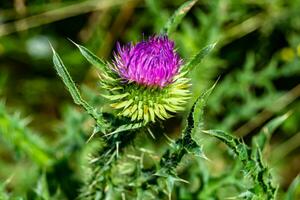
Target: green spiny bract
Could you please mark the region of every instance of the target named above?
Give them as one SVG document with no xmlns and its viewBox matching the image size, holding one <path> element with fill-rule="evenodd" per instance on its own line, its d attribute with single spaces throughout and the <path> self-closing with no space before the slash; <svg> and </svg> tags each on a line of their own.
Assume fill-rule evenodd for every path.
<svg viewBox="0 0 300 200">
<path fill-rule="evenodd" d="M 189 88 L 190 84 L 189 83 L 190 79 L 185 77 L 187 73 L 187 71 L 179 74 L 175 76 L 172 83 L 163 88 L 155 87 L 148 87 L 140 85 L 134 83 L 130 83 L 124 84 L 120 79 L 116 79 L 107 76 L 107 73 L 104 74 L 102 83 L 102 87 L 110 91 L 109 95 L 102 95 L 113 102 L 109 105 L 116 110 L 119 116 L 128 117 L 133 121 L 140 121 L 144 123 L 155 122 L 158 118 L 162 120 L 172 117 L 171 113 L 175 113 L 184 109 L 184 105 L 190 96 Z"/>
</svg>

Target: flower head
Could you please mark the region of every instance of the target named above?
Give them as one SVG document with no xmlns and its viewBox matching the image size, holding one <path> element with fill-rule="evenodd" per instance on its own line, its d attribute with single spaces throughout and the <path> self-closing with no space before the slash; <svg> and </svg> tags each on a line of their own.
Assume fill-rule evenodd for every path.
<svg viewBox="0 0 300 200">
<path fill-rule="evenodd" d="M 178 73 L 179 68 L 182 62 L 179 56 L 176 52 L 174 48 L 174 42 L 169 40 L 166 36 L 153 36 L 146 41 L 142 41 L 134 45 L 130 43 L 122 47 L 117 43 L 117 53 L 115 53 L 115 66 L 118 74 L 125 80 L 131 82 L 135 82 L 138 84 L 148 86 L 157 86 L 162 88 L 169 84 L 173 81 L 174 76 Z"/>
<path fill-rule="evenodd" d="M 102 95 L 113 102 L 109 105 L 116 110 L 119 116 L 127 117 L 134 121 L 146 123 L 151 122 L 155 122 L 158 118 L 162 120 L 171 117 L 172 114 L 184 109 L 184 105 L 190 96 L 189 85 L 190 79 L 186 77 L 187 71 L 180 69 L 182 61 L 174 48 L 174 43 L 165 36 L 154 36 L 145 41 L 141 41 L 135 45 L 131 43 L 124 46 L 118 44 L 114 62 L 111 66 L 111 70 L 102 73 L 102 87 L 108 90 L 110 95 Z"/>
</svg>

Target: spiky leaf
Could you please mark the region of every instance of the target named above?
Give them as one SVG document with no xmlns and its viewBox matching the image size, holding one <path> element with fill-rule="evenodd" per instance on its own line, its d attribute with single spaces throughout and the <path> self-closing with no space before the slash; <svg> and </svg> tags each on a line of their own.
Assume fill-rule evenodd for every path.
<svg viewBox="0 0 300 200">
<path fill-rule="evenodd" d="M 107 65 L 103 60 L 98 57 L 93 53 L 85 47 L 76 43 L 71 40 L 70 40 L 80 51 L 81 53 L 86 59 L 89 63 L 96 67 L 101 71 L 106 71 L 107 69 Z"/>
<path fill-rule="evenodd" d="M 197 1 L 198 0 L 191 0 L 186 2 L 179 7 L 169 19 L 164 27 L 161 32 L 161 33 L 169 35 L 171 33 L 175 30 L 182 20 L 183 18 L 187 13 L 194 5 Z"/>
<path fill-rule="evenodd" d="M 188 71 L 192 70 L 199 65 L 205 56 L 207 56 L 214 48 L 216 44 L 216 43 L 212 44 L 211 44 L 207 46 L 202 49 L 187 63 L 183 66 L 181 70 L 183 71 L 188 70 Z"/>
<path fill-rule="evenodd" d="M 22 119 L 17 115 L 12 115 L 8 113 L 3 102 L 0 102 L 0 138 L 6 143 L 12 147 L 15 152 L 24 154 L 34 161 L 40 165 L 44 167 L 48 167 L 52 165 L 54 160 L 53 156 L 48 152 L 48 148 L 44 141 L 40 138 L 31 130 L 27 127 L 28 119 Z"/>
<path fill-rule="evenodd" d="M 290 186 L 284 198 L 284 200 L 292 200 L 299 199 L 300 197 L 300 175 L 298 175 L 293 181 Z"/>
<path fill-rule="evenodd" d="M 64 65 L 61 59 L 52 46 L 51 47 L 51 48 L 53 52 L 53 60 L 54 66 L 58 74 L 63 81 L 65 85 L 69 91 L 74 101 L 77 105 L 79 105 L 84 108 L 87 112 L 89 114 L 96 120 L 97 124 L 101 127 L 101 131 L 105 133 L 105 129 L 106 125 L 103 120 L 101 115 L 97 112 L 95 108 L 94 108 L 84 100 L 81 96 L 79 91 L 70 75 L 68 71 Z"/>
<path fill-rule="evenodd" d="M 254 199 L 275 199 L 277 188 L 273 186 L 272 182 L 272 178 L 270 173 L 268 169 L 264 164 L 262 160 L 262 156 L 260 148 L 251 149 L 244 143 L 234 136 L 227 133 L 223 131 L 217 130 L 208 130 L 206 131 L 201 131 L 217 138 L 227 145 L 237 156 L 242 163 L 247 174 L 250 174 L 254 182 L 253 186 L 248 191 L 254 191 L 253 196 Z"/>
<path fill-rule="evenodd" d="M 262 150 L 263 150 L 265 146 L 267 141 L 270 139 L 271 135 L 275 130 L 278 127 L 289 117 L 289 113 L 287 113 L 281 116 L 277 117 L 266 124 L 261 130 L 258 135 L 256 135 L 253 139 L 253 146 L 255 149 L 255 145 L 259 145 L 257 146 Z"/>
</svg>

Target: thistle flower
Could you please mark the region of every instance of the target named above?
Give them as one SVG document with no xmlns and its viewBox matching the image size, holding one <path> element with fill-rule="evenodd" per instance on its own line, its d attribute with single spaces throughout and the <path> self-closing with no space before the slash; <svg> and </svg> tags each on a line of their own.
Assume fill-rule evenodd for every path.
<svg viewBox="0 0 300 200">
<path fill-rule="evenodd" d="M 180 68 L 183 62 L 174 48 L 174 42 L 169 40 L 167 36 L 153 36 L 148 39 L 135 44 L 130 43 L 123 46 L 117 43 L 117 51 L 114 55 L 114 62 L 111 66 L 111 72 L 102 74 L 104 80 L 101 85 L 108 90 L 112 94 L 103 96 L 114 102 L 110 105 L 117 110 L 119 116 L 129 117 L 133 121 L 140 121 L 145 123 L 154 122 L 157 118 L 166 119 L 172 116 L 171 113 L 175 113 L 184 109 L 184 105 L 189 97 L 189 79 L 185 77 L 188 71 L 181 71 Z"/>
<path fill-rule="evenodd" d="M 152 87 L 158 86 L 162 88 L 173 81 L 173 77 L 178 73 L 178 70 L 182 62 L 179 56 L 174 49 L 174 42 L 170 41 L 166 36 L 161 36 L 157 37 L 152 37 L 147 41 L 143 41 L 135 45 L 131 44 L 131 43 L 123 47 L 122 48 L 118 42 L 117 47 L 117 51 L 118 51 L 115 55 L 115 65 L 117 69 L 118 74 L 125 80 L 131 82 L 135 82 L 138 84 Z"/>
</svg>

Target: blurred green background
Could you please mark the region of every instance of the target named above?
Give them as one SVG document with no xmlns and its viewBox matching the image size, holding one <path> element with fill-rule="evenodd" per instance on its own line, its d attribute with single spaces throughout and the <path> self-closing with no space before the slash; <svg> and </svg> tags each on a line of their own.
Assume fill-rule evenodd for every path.
<svg viewBox="0 0 300 200">
<path fill-rule="evenodd" d="M 84 59 L 68 39 L 82 44 L 106 60 L 111 60 L 116 42 L 138 41 L 158 32 L 176 8 L 182 4 L 184 0 L 34 0 L 1 0 L 0 5 L 0 98 L 2 102 L 0 108 L 0 183 L 9 180 L 5 190 L 21 194 L 34 185 L 38 172 L 28 156 L 23 156 L 22 143 L 14 142 L 21 139 L 14 136 L 13 132 L 17 130 L 24 131 L 22 127 L 26 126 L 46 143 L 51 154 L 58 156 L 59 152 L 54 152 L 54 147 L 69 155 L 75 152 L 77 146 L 82 147 L 90 133 L 91 123 L 79 108 L 73 105 L 71 98 L 53 69 L 51 52 L 49 45 L 49 40 L 62 57 L 76 83 L 80 86 L 85 97 L 96 104 L 100 90 L 97 82 L 98 76 L 96 72 Z M 192 73 L 193 91 L 194 99 L 219 78 L 218 85 L 209 99 L 206 114 L 206 127 L 225 130 L 242 137 L 246 143 L 266 122 L 275 117 L 289 112 L 290 116 L 272 136 L 271 143 L 265 153 L 265 159 L 280 186 L 282 191 L 286 190 L 300 171 L 300 40 L 300 0 L 199 0 L 170 38 L 175 40 L 178 51 L 183 58 L 190 58 L 207 44 L 217 43 L 216 48 Z M 208 156 L 213 157 L 215 162 L 212 168 L 216 173 L 226 169 L 225 157 L 218 153 L 212 145 L 207 145 Z M 169 126 L 173 128 L 174 121 L 180 121 L 179 117 L 169 120 Z M 64 140 L 73 140 L 72 146 L 64 146 Z M 68 168 L 60 173 L 69 173 Z M 78 166 L 73 166 L 72 170 L 77 170 Z M 220 144 L 220 149 L 225 148 Z"/>
</svg>

